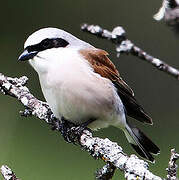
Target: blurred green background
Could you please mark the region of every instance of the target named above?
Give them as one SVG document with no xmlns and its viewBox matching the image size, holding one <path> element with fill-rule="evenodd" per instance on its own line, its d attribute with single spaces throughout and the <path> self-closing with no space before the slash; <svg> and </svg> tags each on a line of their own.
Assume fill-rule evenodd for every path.
<svg viewBox="0 0 179 180">
<path fill-rule="evenodd" d="M 1 24 L 0 33 L 0 71 L 9 76 L 18 77 L 24 75 L 29 76 L 29 81 L 28 86 L 33 94 L 44 101 L 40 88 L 37 75 L 27 62 L 18 62 L 17 58 L 23 50 L 23 44 L 28 35 L 40 28 L 49 26 L 56 27 L 66 30 L 99 48 L 105 49 L 110 53 L 110 57 L 118 68 L 122 76 L 133 89 L 137 98 L 153 118 L 154 124 L 153 126 L 142 125 L 137 123 L 161 149 L 161 153 L 156 159 L 156 164 L 150 164 L 150 170 L 161 176 L 166 176 L 166 169 L 170 154 L 170 149 L 174 147 L 179 151 L 179 92 L 179 82 L 175 79 L 164 73 L 157 70 L 150 65 L 132 56 L 123 55 L 118 59 L 113 45 L 109 42 L 80 31 L 80 24 L 86 22 L 90 24 L 98 24 L 105 28 L 112 30 L 115 26 L 120 25 L 124 27 L 127 32 L 129 39 L 152 55 L 159 58 L 176 67 L 179 67 L 178 52 L 179 39 L 165 23 L 161 22 L 155 22 L 152 17 L 158 10 L 162 2 L 154 0 L 102 0 L 95 1 L 89 0 L 35 0 L 27 1 L 23 0 L 13 1 L 8 0 L 1 2 L 0 11 L 0 20 Z M 95 160 L 85 152 L 80 150 L 79 147 L 66 143 L 60 135 L 52 131 L 45 123 L 34 117 L 25 118 L 19 116 L 19 111 L 25 108 L 15 99 L 0 94 L 0 165 L 5 164 L 9 165 L 21 179 L 28 180 L 43 180 L 57 179 L 70 180 L 89 180 L 94 179 L 94 173 L 96 169 L 102 167 L 104 163 L 99 160 Z M 121 131 L 115 128 L 112 127 L 95 132 L 95 135 L 102 137 L 107 137 L 114 141 L 118 142 L 128 154 L 134 153 Z M 117 172 L 114 179 L 124 179 L 122 172 Z M 136 123 L 133 119 L 132 122 Z"/>
</svg>

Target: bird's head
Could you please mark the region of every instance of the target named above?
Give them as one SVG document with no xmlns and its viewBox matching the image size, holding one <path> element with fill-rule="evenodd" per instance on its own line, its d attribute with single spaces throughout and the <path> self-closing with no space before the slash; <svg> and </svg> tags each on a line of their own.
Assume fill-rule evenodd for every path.
<svg viewBox="0 0 179 180">
<path fill-rule="evenodd" d="M 24 51 L 19 57 L 19 61 L 24 61 L 29 60 L 30 63 L 37 71 L 36 64 L 42 63 L 40 64 L 47 63 L 47 61 L 52 61 L 53 57 L 54 59 L 61 54 L 59 53 L 65 50 L 64 49 L 69 51 L 73 49 L 81 49 L 93 47 L 91 45 L 77 38 L 71 34 L 63 30 L 56 28 L 44 28 L 35 32 L 28 37 L 24 45 Z"/>
</svg>

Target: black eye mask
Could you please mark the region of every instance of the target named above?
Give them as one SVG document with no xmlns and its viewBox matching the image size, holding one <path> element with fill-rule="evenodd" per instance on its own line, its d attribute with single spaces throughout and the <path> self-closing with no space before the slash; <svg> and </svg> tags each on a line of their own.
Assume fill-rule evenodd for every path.
<svg viewBox="0 0 179 180">
<path fill-rule="evenodd" d="M 27 50 L 29 52 L 34 52 L 34 51 L 38 52 L 48 49 L 62 47 L 66 47 L 69 43 L 65 40 L 61 38 L 48 39 L 48 38 L 42 41 L 38 44 L 26 47 L 25 50 Z"/>
</svg>

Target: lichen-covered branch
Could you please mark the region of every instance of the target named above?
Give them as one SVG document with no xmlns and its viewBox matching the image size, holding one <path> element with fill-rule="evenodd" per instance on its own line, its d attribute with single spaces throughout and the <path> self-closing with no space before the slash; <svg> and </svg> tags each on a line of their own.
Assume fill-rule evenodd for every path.
<svg viewBox="0 0 179 180">
<path fill-rule="evenodd" d="M 177 175 L 177 170 L 178 166 L 176 164 L 176 160 L 178 160 L 179 158 L 179 154 L 174 150 L 176 149 L 172 149 L 171 152 L 171 156 L 168 166 L 168 168 L 166 169 L 168 173 L 167 178 L 167 180 L 178 180 Z"/>
<path fill-rule="evenodd" d="M 1 173 L 4 179 L 5 180 L 20 180 L 20 179 L 16 177 L 15 173 L 6 165 L 2 165 L 1 168 Z"/>
<path fill-rule="evenodd" d="M 90 152 L 91 155 L 95 157 L 100 158 L 106 162 L 110 162 L 113 166 L 123 171 L 126 179 L 129 180 L 145 179 L 152 180 L 161 180 L 163 179 L 151 173 L 148 169 L 148 163 L 143 160 L 140 160 L 136 155 L 132 155 L 129 157 L 124 153 L 122 149 L 118 144 L 113 142 L 106 138 L 107 139 L 103 139 L 96 137 L 92 137 L 92 135 L 89 131 L 84 133 L 81 137 L 80 143 L 86 150 Z"/>
<path fill-rule="evenodd" d="M 162 20 L 163 18 L 167 23 L 169 25 L 175 25 L 179 23 L 179 0 L 163 0 L 162 5 L 157 14 L 154 15 L 154 19 L 158 21 Z"/>
<path fill-rule="evenodd" d="M 107 39 L 111 41 L 116 44 L 116 49 L 118 57 L 121 53 L 124 53 L 129 54 L 136 56 L 145 61 L 151 64 L 159 70 L 167 73 L 171 75 L 179 80 L 179 70 L 169 65 L 163 61 L 150 55 L 144 51 L 140 48 L 134 45 L 131 41 L 126 38 L 126 34 L 125 30 L 121 27 L 119 26 L 115 28 L 114 28 L 112 32 L 109 31 L 104 29 L 97 25 L 93 25 L 83 24 L 81 27 L 82 30 L 93 34 L 99 37 Z"/>
<path fill-rule="evenodd" d="M 110 166 L 106 166 L 107 172 L 104 168 L 99 172 L 101 177 L 111 177 L 115 168 L 119 169 L 124 172 L 124 175 L 127 180 L 133 180 L 137 179 L 138 180 L 142 179 L 153 180 L 161 180 L 163 179 L 151 173 L 148 169 L 148 163 L 143 160 L 141 160 L 135 155 L 128 156 L 124 153 L 122 149 L 118 144 L 113 142 L 108 139 L 104 139 L 97 137 L 93 137 L 91 132 L 85 129 L 81 135 L 76 139 L 78 139 L 77 143 L 81 146 L 81 148 L 89 152 L 91 156 L 95 158 L 99 158 L 106 162 L 110 164 Z M 12 96 L 18 99 L 26 108 L 26 109 L 22 114 L 26 116 L 29 115 L 33 115 L 44 121 L 53 127 L 54 130 L 56 130 L 62 134 L 65 129 L 69 132 L 74 132 L 70 130 L 73 129 L 75 133 L 75 128 L 73 127 L 64 126 L 63 121 L 56 119 L 50 109 L 47 103 L 43 102 L 39 100 L 33 96 L 25 85 L 27 81 L 27 77 L 15 78 L 7 77 L 0 73 L 0 89 L 3 94 Z M 69 139 L 66 136 L 65 139 Z M 107 173 L 111 171 L 112 173 Z M 107 176 L 107 175 L 111 175 L 111 176 Z"/>
</svg>

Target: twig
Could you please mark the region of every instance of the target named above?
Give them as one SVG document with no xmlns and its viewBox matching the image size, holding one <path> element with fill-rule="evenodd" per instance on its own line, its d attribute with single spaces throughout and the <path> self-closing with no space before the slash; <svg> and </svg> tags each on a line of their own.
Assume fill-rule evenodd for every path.
<svg viewBox="0 0 179 180">
<path fill-rule="evenodd" d="M 2 165 L 1 168 L 1 173 L 4 179 L 5 180 L 20 180 L 20 179 L 16 177 L 15 173 L 6 165 Z"/>
<path fill-rule="evenodd" d="M 158 12 L 158 13 L 155 14 L 154 17 L 155 20 L 159 21 L 163 19 L 167 22 L 168 25 L 175 25 L 179 23 L 179 1 L 177 0 L 163 0 L 162 6 L 161 7 Z"/>
<path fill-rule="evenodd" d="M 159 70 L 167 73 L 171 75 L 179 80 L 179 70 L 167 64 L 163 61 L 150 55 L 138 47 L 134 45 L 131 41 L 126 38 L 126 34 L 125 30 L 121 27 L 119 26 L 115 28 L 114 28 L 112 32 L 109 31 L 104 29 L 97 25 L 93 25 L 84 24 L 80 27 L 83 31 L 91 33 L 98 36 L 99 37 L 107 39 L 111 41 L 115 44 L 116 44 L 116 49 L 118 57 L 121 53 L 131 54 L 138 57 L 143 60 L 150 63 L 151 64 Z"/>
<path fill-rule="evenodd" d="M 89 152 L 91 156 L 101 159 L 107 163 L 109 163 L 114 167 L 119 169 L 123 171 L 126 179 L 129 180 L 141 179 L 156 180 L 161 180 L 163 179 L 151 173 L 148 169 L 148 163 L 143 160 L 140 160 L 137 156 L 133 155 L 129 157 L 124 153 L 121 147 L 117 145 L 117 143 L 112 142 L 108 139 L 102 139 L 97 137 L 93 137 L 91 132 L 85 129 L 82 134 L 79 138 L 78 144 L 85 150 Z M 25 115 L 33 115 L 53 126 L 53 128 L 63 134 L 64 129 L 62 123 L 57 119 L 56 119 L 46 103 L 40 101 L 33 96 L 25 85 L 27 81 L 26 77 L 19 78 L 15 78 L 7 77 L 0 73 L 0 89 L 4 94 L 9 95 L 18 99 L 27 109 Z"/>
<path fill-rule="evenodd" d="M 168 166 L 168 168 L 166 169 L 168 173 L 167 178 L 167 180 L 177 180 L 177 171 L 178 165 L 177 167 L 176 162 L 179 158 L 179 154 L 177 153 L 176 153 L 175 149 L 171 149 L 171 156 Z"/>
</svg>

